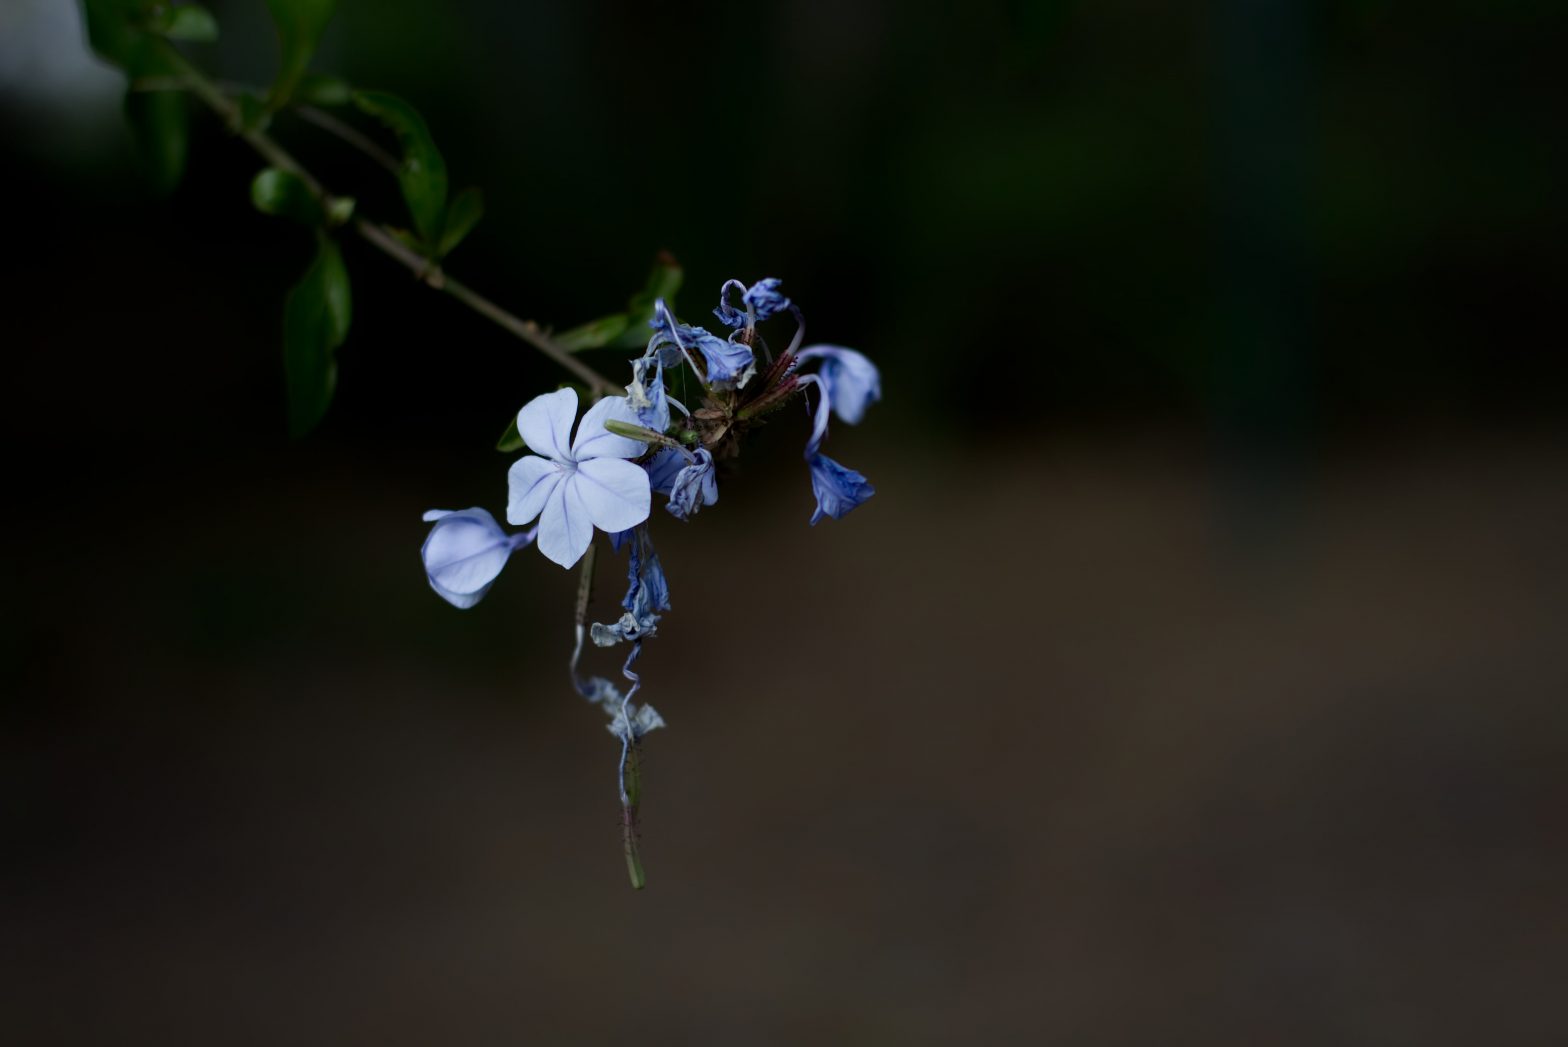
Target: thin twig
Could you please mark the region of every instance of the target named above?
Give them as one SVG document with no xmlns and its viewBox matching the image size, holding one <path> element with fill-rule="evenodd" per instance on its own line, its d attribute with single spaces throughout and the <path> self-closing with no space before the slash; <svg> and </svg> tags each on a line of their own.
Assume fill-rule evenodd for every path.
<svg viewBox="0 0 1568 1047">
<path fill-rule="evenodd" d="M 401 167 L 399 161 L 368 136 L 352 126 L 327 112 L 312 106 L 300 105 L 294 110 L 302 119 L 330 133 L 362 153 L 393 175 L 399 174 Z"/>
<path fill-rule="evenodd" d="M 358 217 L 352 227 L 360 237 L 409 269 L 423 284 L 445 292 L 535 348 L 585 383 L 593 395 L 620 393 L 620 387 L 585 364 L 552 340 L 536 322 L 519 318 L 446 274 L 417 252 L 404 245 L 386 226 Z M 238 106 L 170 44 L 164 49 L 179 70 L 179 80 L 272 166 L 296 175 L 323 204 L 331 203 L 331 194 L 296 160 L 265 132 L 245 127 Z"/>
</svg>

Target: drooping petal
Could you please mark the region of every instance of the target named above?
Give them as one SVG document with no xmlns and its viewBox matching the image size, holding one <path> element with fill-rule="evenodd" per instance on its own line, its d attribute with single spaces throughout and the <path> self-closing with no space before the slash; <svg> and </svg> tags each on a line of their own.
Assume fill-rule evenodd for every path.
<svg viewBox="0 0 1568 1047">
<path fill-rule="evenodd" d="M 868 407 L 881 399 L 880 374 L 874 363 L 863 354 L 855 350 L 833 345 L 814 345 L 801 351 L 797 358 L 803 363 L 812 359 L 821 359 L 820 374 L 828 390 L 834 413 L 847 424 L 858 424 Z"/>
<path fill-rule="evenodd" d="M 508 472 L 509 495 L 507 511 L 508 522 L 514 525 L 525 525 L 540 514 L 547 500 L 565 474 L 561 467 L 550 461 L 534 456 L 526 456 L 513 463 Z"/>
<path fill-rule="evenodd" d="M 813 429 L 805 451 L 805 456 L 808 461 L 817 454 L 828 430 L 831 408 L 830 391 L 825 381 L 817 373 L 799 376 L 798 382 L 802 389 L 809 385 L 815 385 L 818 390 L 818 399 L 813 418 Z"/>
<path fill-rule="evenodd" d="M 601 457 L 580 462 L 574 474 L 567 479 L 566 485 L 572 488 L 593 526 L 610 533 L 623 531 L 645 521 L 648 516 L 651 503 L 651 493 L 648 475 L 641 467 L 619 458 Z"/>
<path fill-rule="evenodd" d="M 570 568 L 578 562 L 592 541 L 593 525 L 575 484 L 568 479 L 554 486 L 540 516 L 537 543 L 542 554 L 563 567 Z"/>
<path fill-rule="evenodd" d="M 727 340 L 711 334 L 700 328 L 692 328 L 692 343 L 704 359 L 707 385 L 721 387 L 744 386 L 754 372 L 755 357 L 751 348 L 744 343 Z"/>
<path fill-rule="evenodd" d="M 571 450 L 572 460 L 579 462 L 597 458 L 626 459 L 640 456 L 647 450 L 645 443 L 611 433 L 604 426 L 605 421 L 614 420 L 634 425 L 642 425 L 635 412 L 630 406 L 626 397 L 604 397 L 591 407 L 578 425 L 577 434 Z"/>
<path fill-rule="evenodd" d="M 435 592 L 454 606 L 463 609 L 474 606 L 486 593 L 506 563 L 512 550 L 527 542 L 528 535 L 508 536 L 487 510 L 476 507 L 459 511 L 432 510 L 424 514 L 424 519 L 435 524 L 422 546 L 421 555 L 430 585 Z"/>
<path fill-rule="evenodd" d="M 875 489 L 864 476 L 824 455 L 814 454 L 809 461 L 812 488 L 817 500 L 817 507 L 810 520 L 812 526 L 825 516 L 839 519 L 874 495 Z"/>
<path fill-rule="evenodd" d="M 694 452 L 694 461 L 680 469 L 672 484 L 667 510 L 679 519 L 685 520 L 695 513 L 700 505 L 713 505 L 718 499 L 713 456 L 703 447 Z"/>
<path fill-rule="evenodd" d="M 675 479 L 687 462 L 687 457 L 682 451 L 672 447 L 667 447 L 654 456 L 646 465 L 652 491 L 669 496 Z"/>
<path fill-rule="evenodd" d="M 537 396 L 519 411 L 517 420 L 518 430 L 524 441 L 535 453 L 559 462 L 571 461 L 569 453 L 572 422 L 577 413 L 578 399 L 575 389 L 565 388 L 554 392 Z"/>
</svg>

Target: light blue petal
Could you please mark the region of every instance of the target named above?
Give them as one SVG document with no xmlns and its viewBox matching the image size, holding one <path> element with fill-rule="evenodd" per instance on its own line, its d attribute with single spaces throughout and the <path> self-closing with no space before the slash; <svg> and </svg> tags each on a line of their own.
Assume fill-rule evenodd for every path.
<svg viewBox="0 0 1568 1047">
<path fill-rule="evenodd" d="M 648 518 L 651 502 L 650 484 L 647 472 L 637 465 L 619 458 L 592 458 L 579 463 L 575 472 L 565 480 L 583 506 L 592 525 L 610 533 L 620 532 L 644 522 Z"/>
<path fill-rule="evenodd" d="M 563 482 L 556 484 L 541 513 L 537 544 L 543 555 L 565 568 L 573 567 L 586 551 L 592 539 L 593 525 L 574 483 Z"/>
<path fill-rule="evenodd" d="M 547 500 L 566 473 L 560 465 L 535 456 L 526 456 L 513 463 L 508 472 L 509 494 L 507 512 L 508 523 L 522 525 L 528 523 L 540 514 Z"/>
<path fill-rule="evenodd" d="M 577 413 L 578 397 L 574 389 L 564 388 L 554 392 L 537 396 L 519 411 L 517 419 L 518 431 L 527 445 L 537 454 L 559 462 L 569 462 L 571 458 L 569 453 L 571 425 Z"/>
<path fill-rule="evenodd" d="M 649 475 L 651 491 L 669 496 L 676 477 L 687 462 L 687 455 L 680 450 L 672 447 L 666 447 L 656 454 L 645 466 Z"/>
<path fill-rule="evenodd" d="M 603 397 L 589 409 L 578 426 L 576 438 L 571 451 L 572 459 L 578 462 L 596 458 L 624 459 L 638 457 L 647 450 L 645 443 L 611 433 L 605 427 L 605 421 L 614 420 L 635 425 L 641 424 L 625 397 Z"/>
</svg>

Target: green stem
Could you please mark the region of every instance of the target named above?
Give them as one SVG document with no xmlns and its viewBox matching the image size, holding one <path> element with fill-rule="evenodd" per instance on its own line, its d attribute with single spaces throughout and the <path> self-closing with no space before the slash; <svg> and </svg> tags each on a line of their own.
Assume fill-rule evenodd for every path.
<svg viewBox="0 0 1568 1047">
<path fill-rule="evenodd" d="M 554 342 L 536 322 L 521 319 L 441 271 L 437 266 L 399 241 L 386 226 L 361 218 L 354 220 L 354 231 L 365 241 L 408 268 L 414 276 L 431 288 L 443 291 L 527 343 L 587 385 L 594 396 L 619 393 L 622 389 Z M 166 53 L 179 71 L 181 82 L 226 122 L 231 129 L 271 165 L 296 175 L 326 207 L 333 199 L 320 182 L 265 132 L 246 126 L 238 106 L 170 44 L 165 44 Z"/>
</svg>

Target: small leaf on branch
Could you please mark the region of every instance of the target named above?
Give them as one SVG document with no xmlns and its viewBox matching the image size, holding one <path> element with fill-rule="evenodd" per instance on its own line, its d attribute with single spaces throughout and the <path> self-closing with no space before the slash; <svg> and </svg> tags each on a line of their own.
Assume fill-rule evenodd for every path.
<svg viewBox="0 0 1568 1047">
<path fill-rule="evenodd" d="M 215 42 L 219 35 L 218 23 L 210 11 L 196 4 L 187 4 L 181 6 L 164 8 L 155 25 L 160 34 L 172 40 L 203 43 Z"/>
<path fill-rule="evenodd" d="M 653 316 L 655 302 L 662 297 L 673 309 L 674 298 L 683 281 L 683 270 L 673 256 L 665 252 L 659 252 L 643 289 L 628 300 L 627 325 L 623 335 L 613 343 L 617 348 L 637 348 L 646 343 L 650 333 L 648 325 Z"/>
<path fill-rule="evenodd" d="M 510 420 L 506 429 L 496 444 L 496 449 L 501 452 L 508 453 L 524 448 L 525 443 L 518 429 L 515 414 Z"/>
<path fill-rule="evenodd" d="M 598 348 L 610 344 L 625 332 L 629 321 L 626 313 L 618 313 L 583 324 L 555 335 L 555 341 L 565 349 L 574 352 L 586 349 Z"/>
<path fill-rule="evenodd" d="M 324 234 L 318 236 L 317 253 L 309 269 L 290 292 L 285 303 L 284 328 L 284 367 L 287 390 L 288 426 L 290 434 L 297 438 L 310 431 L 324 416 L 333 395 L 337 370 L 335 351 L 348 334 L 352 311 L 349 279 L 337 244 Z"/>
<path fill-rule="evenodd" d="M 403 153 L 398 175 L 401 190 L 415 227 L 428 252 L 440 244 L 445 217 L 448 181 L 445 163 L 421 115 L 404 100 L 386 92 L 358 91 L 353 96 L 356 105 L 363 111 L 375 117 L 397 134 Z"/>
<path fill-rule="evenodd" d="M 294 90 L 293 97 L 296 102 L 321 106 L 336 106 L 348 104 L 352 98 L 352 89 L 346 81 L 336 77 L 318 74 L 311 74 L 303 77 Z"/>
<path fill-rule="evenodd" d="M 321 203 L 299 176 L 291 172 L 269 167 L 258 173 L 251 185 L 251 199 L 257 209 L 267 214 L 291 219 L 309 227 L 316 227 L 325 223 L 326 216 Z"/>
<path fill-rule="evenodd" d="M 484 209 L 482 193 L 477 188 L 467 188 L 454 195 L 446 211 L 444 225 L 437 256 L 444 257 L 461 243 L 482 218 Z"/>
<path fill-rule="evenodd" d="M 336 0 L 266 0 L 279 34 L 281 49 L 279 71 L 268 100 L 268 107 L 275 112 L 289 102 L 303 77 L 323 32 L 335 9 Z"/>
</svg>

